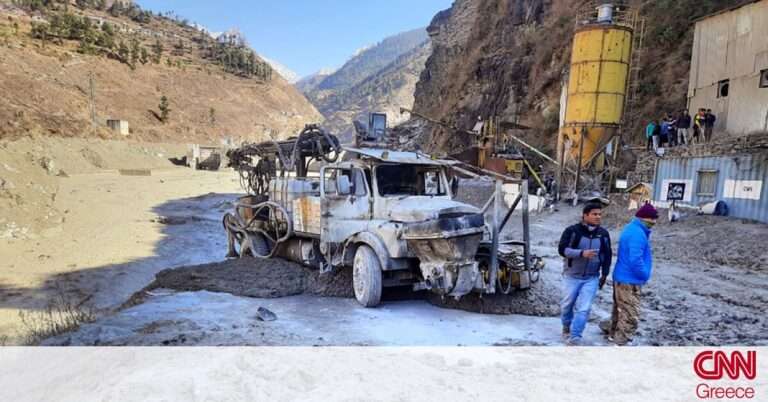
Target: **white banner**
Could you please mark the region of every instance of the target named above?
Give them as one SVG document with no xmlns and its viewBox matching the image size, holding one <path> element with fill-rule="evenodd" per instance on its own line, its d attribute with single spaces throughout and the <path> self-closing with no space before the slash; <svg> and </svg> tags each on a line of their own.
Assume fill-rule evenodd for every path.
<svg viewBox="0 0 768 402">
<path fill-rule="evenodd" d="M 0 400 L 17 402 L 36 401 L 77 402 L 100 401 L 417 401 L 464 401 L 688 401 L 721 399 L 763 401 L 768 400 L 767 370 L 768 348 L 701 349 L 692 348 L 367 348 L 4 348 L 0 349 Z"/>
<path fill-rule="evenodd" d="M 724 197 L 727 198 L 738 199 L 757 200 L 761 199 L 763 181 L 737 180 L 729 180 L 731 179 L 725 181 Z"/>
</svg>

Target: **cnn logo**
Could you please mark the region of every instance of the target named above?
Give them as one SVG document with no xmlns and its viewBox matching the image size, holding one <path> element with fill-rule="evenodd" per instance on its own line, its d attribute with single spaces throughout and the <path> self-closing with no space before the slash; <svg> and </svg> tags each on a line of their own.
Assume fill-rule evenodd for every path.
<svg viewBox="0 0 768 402">
<path fill-rule="evenodd" d="M 725 352 L 719 351 L 704 351 L 697 355 L 693 363 L 695 372 L 701 379 L 708 380 L 720 380 L 726 375 L 733 380 L 740 378 L 742 374 L 746 379 L 755 380 L 757 373 L 757 366 L 756 351 L 746 351 L 746 358 L 744 354 L 738 351 L 733 351 L 729 357 Z"/>
</svg>

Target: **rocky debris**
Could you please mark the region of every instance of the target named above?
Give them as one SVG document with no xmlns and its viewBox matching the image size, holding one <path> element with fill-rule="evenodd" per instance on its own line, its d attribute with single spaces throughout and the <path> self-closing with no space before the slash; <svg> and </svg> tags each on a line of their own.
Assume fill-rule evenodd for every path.
<svg viewBox="0 0 768 402">
<path fill-rule="evenodd" d="M 549 283 L 537 282 L 531 289 L 514 292 L 508 295 L 501 294 L 487 295 L 472 294 L 462 297 L 459 301 L 449 297 L 444 298 L 431 293 L 427 300 L 432 304 L 440 307 L 456 309 L 485 314 L 497 314 L 501 315 L 516 314 L 547 317 L 557 316 L 559 312 L 559 301 L 560 293 L 558 289 Z"/>
<path fill-rule="evenodd" d="M 55 177 L 58 172 L 56 169 L 56 162 L 55 162 L 50 158 L 46 156 L 45 156 L 41 158 L 40 159 L 40 167 L 42 167 L 48 174 Z"/>
<path fill-rule="evenodd" d="M 734 218 L 691 214 L 685 216 L 676 222 L 669 222 L 667 210 L 660 210 L 660 218 L 653 232 L 652 241 L 654 258 L 676 262 L 684 262 L 709 266 L 729 266 L 746 270 L 768 272 L 768 251 L 761 242 L 754 240 L 768 237 L 768 225 Z M 635 211 L 627 211 L 627 201 L 622 197 L 612 197 L 612 203 L 603 212 L 603 225 L 616 231 L 614 243 L 617 243 L 620 231 L 633 217 Z"/>
<path fill-rule="evenodd" d="M 149 221 L 152 223 L 156 223 L 164 225 L 183 225 L 196 222 L 203 220 L 202 218 L 195 216 L 160 216 Z"/>
<path fill-rule="evenodd" d="M 273 321 L 277 320 L 277 315 L 275 314 L 271 311 L 263 307 L 259 307 L 257 311 L 257 313 L 256 318 L 260 321 Z"/>
<path fill-rule="evenodd" d="M 106 164 L 98 153 L 89 148 L 84 148 L 80 150 L 81 156 L 88 162 L 93 166 L 97 168 L 105 168 Z"/>
</svg>

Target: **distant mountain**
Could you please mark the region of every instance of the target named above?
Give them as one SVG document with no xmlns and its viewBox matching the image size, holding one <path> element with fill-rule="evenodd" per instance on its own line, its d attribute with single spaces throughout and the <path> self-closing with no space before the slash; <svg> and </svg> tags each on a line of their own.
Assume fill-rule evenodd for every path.
<svg viewBox="0 0 768 402">
<path fill-rule="evenodd" d="M 337 71 L 328 77 L 318 86 L 318 90 L 330 90 L 334 91 L 350 88 L 366 79 L 391 63 L 400 56 L 410 51 L 428 39 L 426 28 L 420 28 L 395 35 L 385 39 L 376 45 L 365 48 L 359 51 Z"/>
<path fill-rule="evenodd" d="M 409 116 L 400 114 L 400 107 L 411 108 L 414 102 L 414 95 L 416 84 L 428 58 L 431 53 L 431 43 L 426 41 L 409 52 L 399 57 L 392 63 L 353 87 L 325 98 L 323 103 L 326 111 L 333 111 L 326 115 L 325 127 L 337 132 L 343 139 L 351 139 L 354 132 L 352 122 L 358 120 L 365 123 L 370 112 L 381 112 L 387 114 L 389 126 L 393 126 L 407 120 Z"/>
<path fill-rule="evenodd" d="M 334 72 L 326 73 L 321 70 L 321 71 L 315 73 L 308 76 L 302 78 L 293 84 L 301 93 L 307 94 L 315 90 L 327 77 Z"/>
<path fill-rule="evenodd" d="M 326 118 L 325 128 L 346 138 L 351 138 L 354 119 L 365 121 L 368 114 L 375 111 L 387 112 L 390 123 L 400 122 L 399 107 L 412 107 L 415 85 L 430 54 L 430 44 L 426 29 L 418 29 L 399 34 L 385 39 L 376 45 L 362 49 L 338 70 L 328 75 L 318 73 L 300 80 L 295 85 Z"/>
<path fill-rule="evenodd" d="M 292 84 L 296 83 L 300 80 L 300 76 L 295 72 L 286 66 L 276 61 L 260 55 L 261 58 L 266 62 L 284 78 L 288 82 Z"/>
</svg>

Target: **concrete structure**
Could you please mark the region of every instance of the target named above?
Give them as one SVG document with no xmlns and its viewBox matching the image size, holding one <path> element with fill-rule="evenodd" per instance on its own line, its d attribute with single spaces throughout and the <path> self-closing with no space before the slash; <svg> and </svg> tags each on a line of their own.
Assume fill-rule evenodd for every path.
<svg viewBox="0 0 768 402">
<path fill-rule="evenodd" d="M 130 133 L 129 125 L 128 121 L 113 119 L 107 119 L 107 126 L 114 131 L 119 133 L 124 136 L 128 136 Z"/>
<path fill-rule="evenodd" d="M 620 10 L 612 5 L 590 2 L 577 15 L 577 26 L 573 42 L 566 98 L 563 104 L 565 109 L 558 144 L 558 158 L 572 167 L 580 162 L 585 167 L 589 166 L 618 132 L 623 120 L 632 56 L 633 36 L 638 16 L 634 10 Z"/>
<path fill-rule="evenodd" d="M 768 131 L 768 0 L 755 0 L 696 21 L 691 66 L 688 99 L 688 104 L 692 115 L 700 108 L 710 108 L 718 117 L 715 130 L 724 130 L 737 135 L 758 131 Z"/>
<path fill-rule="evenodd" d="M 658 161 L 653 190 L 654 204 L 665 207 L 670 204 L 670 193 L 677 192 L 680 197 L 676 205 L 698 206 L 717 201 L 724 201 L 729 209 L 729 216 L 759 221 L 768 223 L 768 151 L 759 153 L 722 156 L 685 157 L 667 158 Z"/>
</svg>

